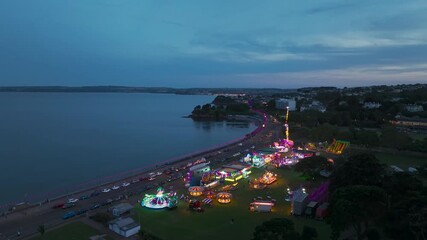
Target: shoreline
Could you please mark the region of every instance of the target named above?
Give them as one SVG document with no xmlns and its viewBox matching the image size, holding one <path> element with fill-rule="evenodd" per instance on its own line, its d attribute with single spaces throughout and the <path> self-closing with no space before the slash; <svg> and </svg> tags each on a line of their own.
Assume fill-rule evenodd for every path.
<svg viewBox="0 0 427 240">
<path fill-rule="evenodd" d="M 69 190 L 70 186 L 62 188 L 64 189 L 68 189 L 67 193 L 59 193 L 59 190 L 54 190 L 48 193 L 38 193 L 28 199 L 10 201 L 0 204 L 0 216 L 2 212 L 8 212 L 13 213 L 39 206 L 58 200 L 65 197 L 97 190 L 102 189 L 103 186 L 139 177 L 150 172 L 157 171 L 165 168 L 169 168 L 178 165 L 187 164 L 186 161 L 196 158 L 207 157 L 204 155 L 209 155 L 220 150 L 228 148 L 254 137 L 263 128 L 262 125 L 266 120 L 265 114 L 263 112 L 256 110 L 251 110 L 259 117 L 242 115 L 240 120 L 250 121 L 259 124 L 256 129 L 244 135 L 237 138 L 215 146 L 200 150 L 181 156 L 170 159 L 147 166 L 135 169 L 105 177 L 105 181 L 100 182 L 99 179 L 90 180 L 87 182 L 74 185 L 74 190 Z M 9 211 L 12 207 L 20 208 L 10 211 Z"/>
</svg>

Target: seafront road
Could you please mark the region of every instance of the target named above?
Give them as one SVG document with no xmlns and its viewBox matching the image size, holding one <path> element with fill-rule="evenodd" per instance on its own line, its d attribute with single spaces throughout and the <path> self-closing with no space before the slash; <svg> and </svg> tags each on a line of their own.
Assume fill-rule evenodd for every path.
<svg viewBox="0 0 427 240">
<path fill-rule="evenodd" d="M 204 153 L 171 165 L 165 165 L 160 168 L 151 170 L 136 176 L 134 176 L 93 189 L 88 190 L 77 194 L 56 199 L 50 202 L 39 206 L 22 209 L 0 217 L 0 240 L 7 239 L 13 240 L 20 239 L 27 239 L 32 236 L 38 234 L 38 227 L 43 224 L 47 230 L 54 228 L 80 218 L 86 218 L 96 212 L 105 212 L 109 205 L 88 212 L 88 214 L 83 214 L 70 220 L 63 220 L 62 218 L 65 213 L 69 211 L 76 211 L 80 209 L 88 209 L 95 204 L 99 204 L 111 199 L 116 199 L 119 195 L 126 196 L 124 201 L 136 204 L 141 198 L 143 192 L 153 188 L 157 185 L 162 185 L 162 183 L 168 183 L 168 188 L 171 186 L 182 186 L 183 183 L 181 177 L 170 183 L 167 182 L 167 175 L 163 174 L 159 176 L 153 181 L 144 180 L 131 184 L 127 187 L 122 187 L 117 190 L 112 190 L 107 193 L 103 193 L 85 200 L 81 200 L 77 202 L 76 206 L 70 209 L 53 209 L 53 206 L 66 202 L 68 198 L 78 198 L 83 195 L 90 195 L 93 191 L 116 185 L 121 186 L 121 183 L 125 181 L 130 182 L 134 179 L 144 178 L 148 176 L 148 172 L 162 172 L 173 167 L 180 167 L 204 157 L 214 165 L 222 165 L 237 158 L 232 156 L 239 152 L 244 155 L 247 149 L 251 150 L 252 145 L 256 149 L 268 147 L 275 141 L 283 137 L 283 125 L 271 116 L 267 116 L 265 120 L 265 127 L 261 127 L 256 135 L 246 138 L 243 142 L 230 145 L 219 151 Z M 184 174 L 186 170 L 182 170 L 178 173 Z M 243 157 L 240 154 L 238 158 Z"/>
</svg>

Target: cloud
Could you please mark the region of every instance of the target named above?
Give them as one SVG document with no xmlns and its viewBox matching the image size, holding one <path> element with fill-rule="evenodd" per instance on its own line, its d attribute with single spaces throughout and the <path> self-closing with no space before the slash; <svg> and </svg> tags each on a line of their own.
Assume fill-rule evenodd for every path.
<svg viewBox="0 0 427 240">
<path fill-rule="evenodd" d="M 228 80 L 233 79 L 238 82 L 243 86 L 257 86 L 261 81 L 263 87 L 292 88 L 318 86 L 327 86 L 346 87 L 370 85 L 391 84 L 420 83 L 427 83 L 427 63 L 422 64 L 406 65 L 394 66 L 396 65 L 372 65 L 353 67 L 338 69 L 332 69 L 311 71 L 293 72 L 266 73 L 248 74 L 237 74 L 227 76 Z"/>
</svg>

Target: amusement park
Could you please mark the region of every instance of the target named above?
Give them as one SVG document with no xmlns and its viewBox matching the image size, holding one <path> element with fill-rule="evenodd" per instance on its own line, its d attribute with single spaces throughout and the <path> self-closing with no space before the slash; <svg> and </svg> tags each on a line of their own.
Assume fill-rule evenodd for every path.
<svg viewBox="0 0 427 240">
<path fill-rule="evenodd" d="M 303 159 L 319 155 L 319 152 L 309 150 L 300 146 L 296 148 L 290 137 L 290 131 L 288 123 L 289 109 L 287 109 L 282 133 L 285 137 L 261 149 L 253 149 L 243 154 L 239 154 L 227 162 L 212 162 L 202 158 L 192 163 L 181 181 L 171 187 L 168 193 L 161 187 L 151 194 L 146 194 L 140 201 L 138 212 L 141 228 L 167 239 L 173 236 L 175 232 L 181 231 L 188 229 L 187 239 L 196 239 L 200 236 L 205 236 L 207 230 L 225 234 L 224 239 L 238 239 L 244 231 L 245 238 L 250 238 L 251 232 L 246 233 L 249 226 L 253 228 L 261 222 L 276 217 L 288 217 L 293 219 L 298 226 L 307 225 L 315 227 L 319 233 L 327 236 L 331 233 L 328 225 L 321 220 L 328 214 L 328 190 L 329 184 L 326 179 L 315 182 L 309 182 L 292 168 Z M 348 145 L 348 142 L 334 141 L 326 151 L 331 154 L 341 154 Z"/>
</svg>

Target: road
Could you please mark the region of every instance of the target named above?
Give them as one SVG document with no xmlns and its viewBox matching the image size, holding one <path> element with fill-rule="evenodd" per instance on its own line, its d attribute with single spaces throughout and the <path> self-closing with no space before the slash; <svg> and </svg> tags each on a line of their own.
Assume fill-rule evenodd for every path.
<svg viewBox="0 0 427 240">
<path fill-rule="evenodd" d="M 80 209 L 90 209 L 92 205 L 105 203 L 109 199 L 114 201 L 112 204 L 103 206 L 95 210 L 91 210 L 87 213 L 77 217 L 85 217 L 98 211 L 104 211 L 109 207 L 125 199 L 132 204 L 141 199 L 143 192 L 150 190 L 158 186 L 166 184 L 168 189 L 169 185 L 176 186 L 183 184 L 180 174 L 185 174 L 186 169 L 173 173 L 176 179 L 169 183 L 167 175 L 163 174 L 157 177 L 154 181 L 143 180 L 107 193 L 103 193 L 85 200 L 79 200 L 74 207 L 67 209 L 53 209 L 53 206 L 64 203 L 70 198 L 78 198 L 84 195 L 91 195 L 94 191 L 98 191 L 104 188 L 110 188 L 114 185 L 120 186 L 125 181 L 130 183 L 134 180 L 148 177 L 148 173 L 146 173 L 119 181 L 80 193 L 78 195 L 63 197 L 37 207 L 33 207 L 17 211 L 6 216 L 0 217 L 0 239 L 8 239 L 12 240 L 21 239 L 36 234 L 39 226 L 43 224 L 47 230 L 53 227 L 66 223 L 71 220 L 62 220 L 64 214 L 70 211 L 77 211 Z M 282 125 L 269 115 L 264 128 L 258 134 L 243 141 L 239 144 L 235 144 L 213 153 L 204 154 L 172 165 L 168 165 L 151 171 L 156 172 L 162 172 L 173 167 L 178 168 L 184 166 L 189 162 L 193 162 L 203 157 L 212 162 L 212 167 L 218 166 L 242 157 L 242 155 L 233 158 L 233 155 L 239 152 L 244 155 L 253 146 L 257 149 L 270 146 L 272 142 L 277 141 L 281 136 L 283 139 Z M 117 199 L 122 195 L 123 199 Z"/>
</svg>

